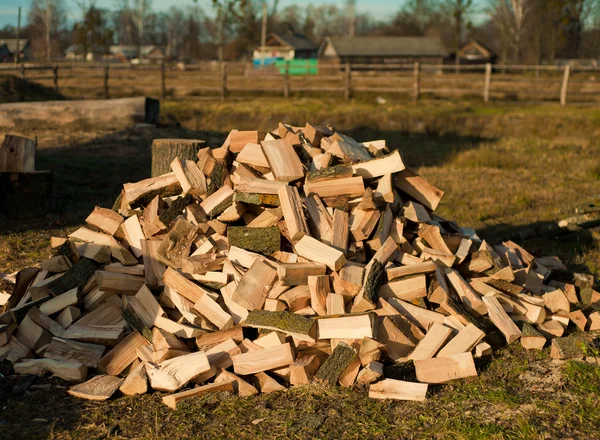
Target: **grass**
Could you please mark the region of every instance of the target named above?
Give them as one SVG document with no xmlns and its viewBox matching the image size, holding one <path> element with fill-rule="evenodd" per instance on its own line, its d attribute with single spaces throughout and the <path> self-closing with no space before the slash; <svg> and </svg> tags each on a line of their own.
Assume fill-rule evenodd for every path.
<svg viewBox="0 0 600 440">
<path fill-rule="evenodd" d="M 600 159 L 600 111 L 591 108 L 505 105 L 485 106 L 475 103 L 424 102 L 417 105 L 392 102 L 381 107 L 369 101 L 344 102 L 332 99 L 258 99 L 250 101 L 201 102 L 165 102 L 161 111 L 166 122 L 176 120 L 182 125 L 139 132 L 125 127 L 101 127 L 80 123 L 62 127 L 24 124 L 10 130 L 39 137 L 38 168 L 55 171 L 55 211 L 46 218 L 21 222 L 0 221 L 0 272 L 10 273 L 50 256 L 49 237 L 65 235 L 80 225 L 95 205 L 110 206 L 123 183 L 148 177 L 150 166 L 150 145 L 153 138 L 182 137 L 206 139 L 211 146 L 219 146 L 230 128 L 272 130 L 280 120 L 296 124 L 308 121 L 332 124 L 360 140 L 383 139 L 401 151 L 405 162 L 446 192 L 438 212 L 462 225 L 476 227 L 480 236 L 494 242 L 516 235 L 520 229 L 540 227 L 572 214 L 575 208 L 591 203 L 600 193 L 598 174 Z M 600 422 L 600 367 L 579 362 L 555 363 L 549 359 L 549 350 L 528 353 L 518 346 L 496 349 L 492 358 L 477 363 L 480 376 L 430 388 L 427 403 L 369 400 L 365 387 L 329 389 L 313 385 L 247 399 L 222 394 L 190 401 L 175 413 L 162 405 L 160 393 L 93 403 L 70 398 L 59 380 L 36 379 L 35 384 L 50 384 L 50 389 L 30 389 L 24 394 L 13 394 L 14 378 L 0 379 L 0 394 L 4 410 L 0 415 L 0 438 L 268 438 L 366 438 L 533 439 L 562 437 L 600 439 L 597 427 Z M 540 237 L 517 241 L 536 255 L 559 255 L 571 269 L 600 275 L 600 250 L 592 237 L 582 233 L 557 240 Z M 410 378 L 404 370 L 390 369 L 391 377 Z"/>
</svg>

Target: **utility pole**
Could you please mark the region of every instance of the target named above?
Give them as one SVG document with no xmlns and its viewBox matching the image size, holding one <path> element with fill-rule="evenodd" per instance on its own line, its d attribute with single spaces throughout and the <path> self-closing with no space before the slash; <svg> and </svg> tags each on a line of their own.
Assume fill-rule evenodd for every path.
<svg viewBox="0 0 600 440">
<path fill-rule="evenodd" d="M 263 14 L 262 18 L 261 41 L 261 49 L 260 47 L 261 55 L 261 65 L 263 65 L 265 60 L 264 61 L 266 43 L 267 29 L 267 20 L 268 16 L 266 0 L 263 0 L 262 5 Z"/>
<path fill-rule="evenodd" d="M 349 18 L 349 36 L 352 37 L 355 35 L 356 10 L 356 0 L 348 0 L 347 3 L 348 12 Z"/>
<path fill-rule="evenodd" d="M 14 62 L 15 66 L 19 63 L 20 45 L 20 35 L 21 15 L 21 8 L 19 5 L 18 12 L 18 18 L 16 36 L 16 53 L 14 56 Z"/>
</svg>

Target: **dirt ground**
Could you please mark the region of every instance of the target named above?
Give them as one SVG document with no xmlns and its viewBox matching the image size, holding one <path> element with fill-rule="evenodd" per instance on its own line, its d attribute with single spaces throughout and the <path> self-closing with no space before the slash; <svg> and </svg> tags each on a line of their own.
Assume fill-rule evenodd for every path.
<svg viewBox="0 0 600 440">
<path fill-rule="evenodd" d="M 477 229 L 480 236 L 494 242 L 511 237 L 536 255 L 559 255 L 570 269 L 557 277 L 569 281 L 574 270 L 600 275 L 600 253 L 593 235 L 586 232 L 558 237 L 543 235 L 548 225 L 595 200 L 600 192 L 600 112 L 587 108 L 529 107 L 426 103 L 416 106 L 393 102 L 385 106 L 359 101 L 347 104 L 339 100 L 255 100 L 196 103 L 166 102 L 161 113 L 166 127 L 135 130 L 126 121 L 102 128 L 85 121 L 66 127 L 46 127 L 41 120 L 19 126 L 17 131 L 39 139 L 37 168 L 55 171 L 54 211 L 45 218 L 17 222 L 0 218 L 0 272 L 10 274 L 50 256 L 49 237 L 65 235 L 80 225 L 95 205 L 111 206 L 123 183 L 148 177 L 150 168 L 150 143 L 153 138 L 179 137 L 204 139 L 212 146 L 219 146 L 230 128 L 269 130 L 282 120 L 296 125 L 305 121 L 330 123 L 359 140 L 384 139 L 401 151 L 406 163 L 446 192 L 438 213 Z M 594 362 L 598 354 L 592 349 L 586 361 L 555 362 L 549 359 L 549 349 L 529 353 L 516 344 L 507 348 L 492 334 L 489 340 L 497 347 L 492 357 L 478 361 L 479 377 L 432 388 L 425 403 L 368 400 L 365 388 L 328 389 L 312 385 L 248 399 L 223 394 L 196 399 L 174 413 L 161 403 L 161 392 L 134 398 L 119 397 L 104 403 L 90 403 L 66 395 L 67 384 L 56 379 L 17 378 L 0 362 L 0 397 L 0 438 L 457 438 L 600 438 L 600 368 Z M 404 365 L 386 370 L 387 377 L 414 379 L 412 369 Z M 533 234 L 529 239 L 521 239 L 523 230 Z"/>
</svg>

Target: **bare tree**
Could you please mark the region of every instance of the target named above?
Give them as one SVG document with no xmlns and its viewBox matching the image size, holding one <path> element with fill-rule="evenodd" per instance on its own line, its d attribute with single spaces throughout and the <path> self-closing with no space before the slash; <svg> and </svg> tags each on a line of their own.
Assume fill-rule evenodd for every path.
<svg viewBox="0 0 600 440">
<path fill-rule="evenodd" d="M 65 12 L 62 0 L 32 0 L 29 15 L 29 21 L 44 39 L 46 56 L 46 61 L 50 62 L 52 58 L 52 39 L 58 30 L 65 22 Z"/>
<path fill-rule="evenodd" d="M 460 63 L 460 58 L 458 54 L 462 44 L 462 40 L 465 23 L 465 18 L 473 5 L 473 0 L 444 0 L 443 8 L 447 10 L 452 18 L 454 25 L 454 31 L 453 44 L 455 52 L 455 61 L 458 66 Z"/>
<path fill-rule="evenodd" d="M 142 53 L 141 52 L 141 47 L 144 43 L 146 22 L 148 18 L 151 8 L 151 0 L 134 0 L 134 6 L 132 10 L 133 18 L 136 26 L 137 34 L 137 44 L 138 58 L 141 62 Z"/>
<path fill-rule="evenodd" d="M 521 62 L 522 41 L 528 22 L 528 17 L 533 5 L 533 0 L 495 0 L 491 15 L 497 29 L 501 35 L 504 43 L 503 56 L 506 60 L 508 48 L 513 50 L 515 63 Z"/>
</svg>

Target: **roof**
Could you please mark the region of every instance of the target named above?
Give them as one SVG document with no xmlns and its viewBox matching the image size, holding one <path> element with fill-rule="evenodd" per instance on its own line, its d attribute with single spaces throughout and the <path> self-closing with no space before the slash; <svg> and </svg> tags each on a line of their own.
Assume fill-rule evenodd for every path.
<svg viewBox="0 0 600 440">
<path fill-rule="evenodd" d="M 6 46 L 11 53 L 15 52 L 17 47 L 17 39 L 0 39 L 0 45 L 6 45 Z M 29 42 L 25 39 L 20 39 L 19 42 L 19 48 L 21 52 Z"/>
<path fill-rule="evenodd" d="M 119 54 L 123 55 L 127 58 L 136 58 L 138 54 L 138 46 L 116 45 L 111 45 L 109 49 L 110 53 L 114 55 Z M 140 49 L 141 49 L 141 55 L 146 56 L 156 49 L 159 49 L 162 55 L 162 50 L 158 46 L 152 45 L 142 45 Z"/>
<path fill-rule="evenodd" d="M 496 55 L 494 51 L 487 46 L 480 42 L 472 39 L 467 43 L 461 47 L 458 53 L 461 57 L 465 56 L 466 52 L 471 49 L 475 49 L 479 51 L 482 55 L 482 56 L 490 58 Z"/>
<path fill-rule="evenodd" d="M 295 33 L 270 33 L 267 39 L 267 41 L 272 38 L 280 42 L 280 44 L 284 46 L 288 46 L 296 50 L 318 50 L 319 46 L 303 35 Z M 259 43 L 256 47 L 260 47 Z"/>
<path fill-rule="evenodd" d="M 83 45 L 81 44 L 71 44 L 65 51 L 65 53 L 76 53 L 78 54 L 83 52 Z"/>
<path fill-rule="evenodd" d="M 406 37 L 384 36 L 366 36 L 350 37 L 332 36 L 326 38 L 323 44 L 323 47 L 329 43 L 333 46 L 338 56 L 439 56 L 444 57 L 449 55 L 446 48 L 438 37 Z"/>
</svg>

